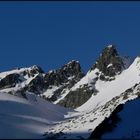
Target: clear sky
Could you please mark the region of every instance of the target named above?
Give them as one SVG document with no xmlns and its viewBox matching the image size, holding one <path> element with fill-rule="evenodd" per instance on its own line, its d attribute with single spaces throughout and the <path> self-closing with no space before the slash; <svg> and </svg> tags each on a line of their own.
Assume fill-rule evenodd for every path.
<svg viewBox="0 0 140 140">
<path fill-rule="evenodd" d="M 100 2 L 96 2 L 92 1 L 86 2 L 58 2 L 35 2 L 0 2 L 0 71 L 8 70 L 17 67 L 27 67 L 36 64 L 42 67 L 46 71 L 53 69 L 58 68 L 71 60 L 75 59 L 80 61 L 82 68 L 86 71 L 94 64 L 102 49 L 109 44 L 115 44 L 119 52 L 123 55 L 129 55 L 134 57 L 140 54 L 140 2 Z"/>
</svg>

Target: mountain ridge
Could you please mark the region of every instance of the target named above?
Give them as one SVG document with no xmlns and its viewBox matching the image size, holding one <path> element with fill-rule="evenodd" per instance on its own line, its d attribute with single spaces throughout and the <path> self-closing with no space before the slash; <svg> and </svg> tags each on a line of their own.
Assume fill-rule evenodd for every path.
<svg viewBox="0 0 140 140">
<path fill-rule="evenodd" d="M 20 104 L 21 103 L 20 98 L 26 100 L 27 104 L 35 104 L 33 105 L 41 104 L 38 109 L 44 112 L 45 111 L 41 106 L 46 104 L 51 107 L 46 108 L 48 112 L 53 110 L 53 114 L 56 115 L 56 119 L 51 121 L 49 127 L 47 124 L 46 129 L 41 130 L 42 135 L 46 138 L 53 138 L 57 139 L 70 138 L 84 138 L 95 137 L 96 132 L 97 128 L 101 126 L 103 121 L 111 116 L 117 107 L 128 102 L 132 100 L 139 99 L 140 95 L 140 57 L 138 56 L 133 60 L 129 57 L 122 57 L 117 51 L 115 45 L 110 45 L 105 47 L 100 55 L 92 66 L 87 73 L 84 73 L 80 65 L 79 61 L 73 60 L 59 68 L 55 70 L 51 70 L 46 73 L 39 66 L 35 65 L 28 68 L 18 68 L 14 70 L 9 71 L 0 73 L 0 95 L 3 99 L 4 94 L 8 101 L 9 93 L 14 99 L 14 95 L 19 96 L 16 98 Z M 46 116 L 40 116 L 42 117 L 46 117 L 48 123 L 50 119 Z M 25 110 L 24 116 L 29 115 Z M 3 104 L 3 100 L 0 99 L 0 103 Z"/>
<path fill-rule="evenodd" d="M 4 85 L 9 86 L 5 89 L 15 87 L 22 87 L 18 89 L 20 90 L 15 91 L 11 90 L 10 93 L 13 92 L 16 96 L 19 91 L 24 93 L 26 91 L 33 92 L 43 98 L 53 103 L 61 105 L 65 107 L 75 108 L 81 105 L 87 101 L 94 93 L 95 96 L 98 92 L 98 90 L 94 86 L 96 82 L 99 79 L 103 81 L 109 81 L 114 80 L 115 75 L 119 74 L 125 69 L 129 67 L 130 63 L 130 58 L 128 57 L 121 57 L 117 51 L 116 47 L 113 45 L 107 45 L 109 46 L 105 47 L 97 60 L 85 75 L 80 65 L 79 61 L 75 60 L 71 60 L 66 64 L 55 70 L 51 70 L 47 72 L 47 73 L 42 70 L 40 66 L 34 65 L 28 68 L 18 68 L 14 70 L 7 72 L 9 75 L 3 79 L 0 82 L 0 88 L 4 88 Z M 82 83 L 80 89 L 78 86 L 76 91 L 74 88 L 78 82 Z M 0 77 L 1 79 L 3 74 L 4 75 L 5 74 L 1 72 Z M 5 81 L 11 81 L 11 83 L 5 83 Z M 13 77 L 11 78 L 10 76 L 13 72 Z M 82 78 L 84 82 L 82 82 Z M 92 73 L 94 74 L 89 74 Z M 16 77 L 15 79 L 13 78 Z M 91 79 L 90 81 L 88 80 Z M 82 92 L 82 97 L 81 95 Z M 83 97 L 85 98 L 80 98 Z"/>
</svg>

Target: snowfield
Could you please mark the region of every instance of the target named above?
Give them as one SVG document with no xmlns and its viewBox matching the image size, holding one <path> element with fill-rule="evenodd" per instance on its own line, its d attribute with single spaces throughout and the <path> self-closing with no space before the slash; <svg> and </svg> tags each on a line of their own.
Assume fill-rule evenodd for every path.
<svg viewBox="0 0 140 140">
<path fill-rule="evenodd" d="M 28 99 L 28 100 L 18 97 L 5 93 L 0 93 L 0 139 L 14 139 L 16 138 L 23 139 L 34 138 L 32 139 L 39 138 L 43 138 L 43 134 L 45 133 L 47 127 L 51 125 L 53 125 L 59 121 L 64 120 L 64 114 L 67 114 L 68 110 L 68 109 L 51 104 L 48 102 L 43 100 L 38 97 L 36 97 L 32 94 L 27 95 Z"/>
</svg>

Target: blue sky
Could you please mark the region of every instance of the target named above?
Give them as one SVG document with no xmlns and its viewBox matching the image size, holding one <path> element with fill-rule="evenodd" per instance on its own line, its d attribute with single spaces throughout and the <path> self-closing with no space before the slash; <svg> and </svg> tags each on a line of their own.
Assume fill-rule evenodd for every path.
<svg viewBox="0 0 140 140">
<path fill-rule="evenodd" d="M 86 71 L 93 65 L 103 48 L 109 44 L 115 44 L 119 52 L 123 55 L 129 55 L 134 57 L 140 54 L 140 2 L 100 2 L 96 2 L 92 1 L 86 2 L 69 2 L 48 2 L 27 2 L 0 2 L 0 61 L 0 71 L 8 70 L 17 67 L 27 67 L 36 64 L 42 67 L 46 71 L 53 69 L 58 68 L 71 60 L 75 59 L 80 61 L 82 68 Z"/>
</svg>

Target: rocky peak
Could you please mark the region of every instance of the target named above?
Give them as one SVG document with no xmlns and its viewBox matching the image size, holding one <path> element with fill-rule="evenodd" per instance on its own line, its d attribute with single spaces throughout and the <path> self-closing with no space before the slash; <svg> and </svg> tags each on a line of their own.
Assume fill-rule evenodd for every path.
<svg viewBox="0 0 140 140">
<path fill-rule="evenodd" d="M 41 69 L 42 68 L 36 65 L 34 65 L 28 68 L 25 68 L 22 72 L 23 75 L 25 75 L 23 76 L 28 75 L 28 77 L 34 77 L 36 73 L 37 74 L 41 74 L 45 72 Z"/>
<path fill-rule="evenodd" d="M 83 73 L 81 69 L 81 67 L 79 61 L 71 60 L 73 61 L 71 61 L 67 64 L 63 66 L 61 66 L 63 67 L 58 70 L 61 72 L 63 72 L 61 71 L 65 72 L 66 76 L 69 76 L 67 77 L 75 75 L 76 76 L 80 74 L 84 75 L 83 74 Z"/>
<path fill-rule="evenodd" d="M 46 97 L 49 98 L 49 101 L 53 101 L 53 102 L 57 100 L 60 96 L 61 95 L 63 94 L 69 89 L 82 78 L 85 74 L 82 72 L 81 67 L 78 61 L 73 60 L 71 61 L 60 68 L 56 70 L 52 70 L 47 73 L 44 78 L 45 80 L 45 84 L 48 88 L 46 89 L 50 89 L 54 86 L 58 88 L 57 89 L 53 91 L 53 95 L 50 97 Z M 47 91 L 44 93 L 47 94 Z"/>
<path fill-rule="evenodd" d="M 84 75 L 84 74 L 81 69 L 81 67 L 78 61 L 72 60 L 74 61 L 71 61 L 67 64 L 66 64 L 60 68 L 56 70 L 53 70 L 49 71 L 45 76 L 45 80 L 47 84 L 48 82 L 48 85 L 55 85 L 57 86 L 68 81 L 70 78 L 71 77 L 75 78 L 74 77 L 76 78 L 74 79 L 79 79 L 83 77 Z"/>
<path fill-rule="evenodd" d="M 39 66 L 35 65 L 27 68 L 17 68 L 10 71 L 5 72 L 1 73 L 0 78 L 1 79 L 0 82 L 0 89 L 2 89 L 14 87 L 18 84 L 18 85 L 23 83 L 24 82 L 28 81 L 28 78 L 36 78 L 33 76 L 38 75 L 43 73 L 43 71 Z"/>
<path fill-rule="evenodd" d="M 31 71 L 30 69 L 31 73 L 37 74 L 35 73 L 44 73 L 44 72 L 41 68 L 40 66 L 34 65 L 31 67 Z"/>
<path fill-rule="evenodd" d="M 117 51 L 115 46 L 114 45 L 110 45 L 108 46 L 104 49 L 103 50 L 100 56 L 94 65 L 91 69 L 92 70 L 96 68 L 98 68 L 105 76 L 109 76 L 112 77 L 116 75 L 118 73 L 122 73 L 120 72 L 124 69 L 124 65 L 123 61 L 119 55 Z"/>
</svg>

